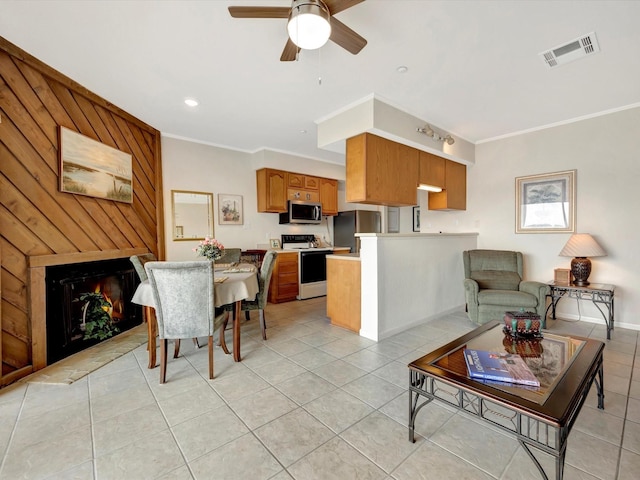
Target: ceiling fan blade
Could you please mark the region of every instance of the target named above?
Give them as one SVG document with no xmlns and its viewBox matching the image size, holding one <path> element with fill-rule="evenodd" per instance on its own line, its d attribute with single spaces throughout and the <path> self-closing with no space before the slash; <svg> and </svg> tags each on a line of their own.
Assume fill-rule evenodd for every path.
<svg viewBox="0 0 640 480">
<path fill-rule="evenodd" d="M 284 49 L 280 58 L 281 61 L 294 61 L 297 57 L 297 53 L 301 50 L 289 39 L 288 39 Z"/>
<path fill-rule="evenodd" d="M 340 12 L 358 4 L 363 2 L 365 0 L 323 0 L 329 11 L 332 16 Z"/>
<path fill-rule="evenodd" d="M 289 7 L 261 7 L 239 6 L 229 6 L 228 9 L 231 16 L 235 18 L 288 18 L 291 8 Z"/>
<path fill-rule="evenodd" d="M 331 33 L 330 40 L 339 45 L 354 55 L 359 53 L 367 43 L 366 39 L 365 39 L 344 24 L 333 17 L 330 18 L 331 26 Z"/>
</svg>

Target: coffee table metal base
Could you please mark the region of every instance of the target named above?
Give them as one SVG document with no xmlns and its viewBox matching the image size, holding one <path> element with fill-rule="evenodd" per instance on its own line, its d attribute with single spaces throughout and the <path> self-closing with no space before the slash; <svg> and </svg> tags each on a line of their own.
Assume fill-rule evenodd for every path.
<svg viewBox="0 0 640 480">
<path fill-rule="evenodd" d="M 470 413 L 508 432 L 515 434 L 518 441 L 534 463 L 545 480 L 549 478 L 538 460 L 532 452 L 531 447 L 555 456 L 555 479 L 561 480 L 563 476 L 568 435 L 588 394 L 592 384 L 596 383 L 598 398 L 598 408 L 604 409 L 603 376 L 603 362 L 601 354 L 595 368 L 590 373 L 590 377 L 586 383 L 583 391 L 579 392 L 579 400 L 565 425 L 558 425 L 522 411 L 513 406 L 493 400 L 489 400 L 479 393 L 448 382 L 424 372 L 410 370 L 409 405 L 409 441 L 415 442 L 414 430 L 417 413 L 427 404 L 436 399 L 463 411 Z M 420 397 L 424 397 L 424 401 L 419 403 Z"/>
</svg>

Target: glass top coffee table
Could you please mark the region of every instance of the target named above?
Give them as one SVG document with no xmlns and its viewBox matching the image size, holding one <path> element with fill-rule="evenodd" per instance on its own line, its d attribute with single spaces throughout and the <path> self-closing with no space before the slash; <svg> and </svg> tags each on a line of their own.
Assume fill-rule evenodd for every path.
<svg viewBox="0 0 640 480">
<path fill-rule="evenodd" d="M 503 323 L 492 321 L 409 364 L 410 373 L 409 440 L 414 443 L 414 429 L 416 416 L 422 407 L 435 399 L 474 415 L 513 434 L 546 480 L 547 474 L 530 449 L 534 447 L 556 457 L 556 479 L 562 479 L 567 442 L 567 438 L 592 385 L 595 380 L 598 397 L 598 408 L 604 409 L 603 378 L 603 357 L 604 343 L 593 339 L 563 335 L 556 335 L 543 331 L 543 339 L 515 340 L 502 332 Z M 539 388 L 494 381 L 471 379 L 468 375 L 463 353 L 464 348 L 520 354 L 541 383 Z"/>
</svg>

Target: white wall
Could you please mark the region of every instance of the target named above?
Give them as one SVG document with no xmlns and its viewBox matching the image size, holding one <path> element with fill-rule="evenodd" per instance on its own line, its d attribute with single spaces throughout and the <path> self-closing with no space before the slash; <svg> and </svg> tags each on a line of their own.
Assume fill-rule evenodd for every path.
<svg viewBox="0 0 640 480">
<path fill-rule="evenodd" d="M 333 231 L 333 219 L 325 220 L 319 225 L 278 225 L 278 214 L 257 212 L 256 169 L 267 167 L 337 179 L 344 185 L 345 170 L 343 166 L 298 157 L 284 153 L 269 151 L 262 151 L 252 154 L 170 137 L 162 136 L 162 158 L 165 216 L 166 260 L 188 260 L 196 258 L 192 249 L 199 243 L 195 241 L 172 241 L 171 190 L 187 190 L 214 193 L 214 237 L 228 247 L 247 249 L 267 246 L 269 238 L 279 238 L 283 234 L 295 233 L 314 234 L 332 241 Z M 220 193 L 243 195 L 244 225 L 219 225 L 218 197 Z M 344 187 L 339 194 L 339 204 L 344 205 Z"/>
<path fill-rule="evenodd" d="M 515 177 L 573 169 L 577 169 L 577 233 L 591 233 L 609 255 L 592 259 L 593 269 L 589 280 L 593 283 L 610 283 L 617 286 L 615 294 L 615 325 L 640 329 L 640 256 L 638 252 L 640 229 L 637 221 L 640 198 L 638 191 L 640 184 L 640 107 L 616 113 L 477 145 L 475 165 L 468 166 L 468 210 L 464 212 L 440 212 L 427 210 L 427 195 L 421 196 L 422 232 L 455 231 L 478 231 L 478 248 L 521 250 L 525 256 L 525 278 L 547 282 L 552 279 L 554 268 L 569 268 L 570 258 L 557 256 L 571 234 L 515 234 Z M 581 302 L 579 312 L 575 300 L 563 299 L 558 305 L 560 315 L 603 323 L 601 315 L 590 302 Z"/>
<path fill-rule="evenodd" d="M 463 286 L 464 273 L 462 251 L 477 248 L 477 237 L 475 233 L 449 235 L 417 234 L 360 234 L 361 246 L 361 335 L 376 341 L 406 330 L 425 321 L 443 314 L 464 308 L 465 298 Z"/>
</svg>

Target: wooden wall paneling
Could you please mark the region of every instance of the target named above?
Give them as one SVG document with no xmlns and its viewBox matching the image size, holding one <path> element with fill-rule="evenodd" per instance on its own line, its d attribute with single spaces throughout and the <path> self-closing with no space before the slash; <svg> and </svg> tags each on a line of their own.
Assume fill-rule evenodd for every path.
<svg viewBox="0 0 640 480">
<path fill-rule="evenodd" d="M 157 221 L 156 231 L 157 243 L 156 241 L 157 258 L 161 260 L 165 260 L 165 239 L 164 216 L 164 204 L 161 153 L 161 136 L 160 132 L 156 130 L 154 135 L 156 148 L 154 154 L 155 178 L 154 184 L 156 188 L 155 193 L 156 191 L 156 223 Z"/>
<path fill-rule="evenodd" d="M 5 269 L 2 269 L 1 274 L 1 280 L 3 289 L 2 293 L 4 301 L 8 302 L 20 309 L 27 311 L 27 291 L 26 293 L 27 286 L 23 279 L 18 279 Z"/>
<path fill-rule="evenodd" d="M 3 256 L 1 260 L 1 266 L 15 276 L 19 278 L 26 278 L 27 268 L 26 258 L 20 250 L 3 238 L 0 238 L 0 248 L 3 252 Z"/>
<path fill-rule="evenodd" d="M 3 329 L 10 335 L 21 341 L 26 345 L 30 345 L 30 333 L 28 327 L 28 312 L 17 306 L 7 301 L 2 301 L 2 310 L 4 314 L 3 323 Z"/>
<path fill-rule="evenodd" d="M 38 370 L 47 366 L 46 332 L 46 286 L 45 279 L 46 267 L 42 266 L 43 267 L 29 268 L 28 281 L 30 287 L 29 296 L 29 304 L 31 335 L 31 359 L 34 370 Z"/>
<path fill-rule="evenodd" d="M 5 239 L 17 247 L 26 255 L 40 255 L 51 254 L 52 250 L 45 245 L 28 229 L 26 225 L 21 222 L 6 208 L 0 205 L 0 231 Z"/>
<path fill-rule="evenodd" d="M 50 88 L 46 78 L 38 71 L 25 64 L 14 59 L 17 67 L 31 87 L 33 92 L 38 98 L 42 104 L 43 110 L 37 109 L 38 123 L 42 125 L 52 144 L 56 146 L 57 152 L 58 125 L 72 126 L 73 122 L 58 100 L 53 92 Z M 51 117 L 53 125 L 47 123 L 46 129 L 41 121 L 44 118 L 45 123 L 47 115 Z"/>
<path fill-rule="evenodd" d="M 15 337 L 9 334 L 5 331 L 3 335 L 3 364 L 7 365 L 15 369 L 22 368 L 30 364 L 24 360 L 29 358 L 29 345 Z"/>
<path fill-rule="evenodd" d="M 2 116 L 0 127 L 0 273 L 0 355 L 3 359 L 1 385 L 5 385 L 46 365 L 45 266 L 34 259 L 68 260 L 69 255 L 78 255 L 83 258 L 114 258 L 132 251 L 153 251 L 160 259 L 164 259 L 164 225 L 160 132 L 102 98 L 0 37 L 0 109 Z M 58 129 L 60 125 L 131 154 L 133 158 L 134 199 L 132 204 L 59 192 Z"/>
<path fill-rule="evenodd" d="M 13 216 L 24 225 L 28 227 L 36 238 L 43 243 L 53 251 L 70 251 L 75 250 L 74 246 L 64 234 L 52 224 L 47 217 L 30 202 L 28 197 L 2 176 L 0 176 L 0 186 L 3 190 L 3 202 L 6 202 L 7 207 L 11 209 Z M 15 246 L 21 246 L 20 243 Z"/>
<path fill-rule="evenodd" d="M 96 223 L 85 212 L 78 209 L 78 204 L 71 194 L 57 194 L 57 187 L 52 197 L 42 185 L 32 175 L 39 170 L 42 174 L 37 177 L 45 176 L 48 172 L 42 172 L 42 162 L 31 162 L 35 155 L 26 158 L 22 156 L 12 157 L 0 164 L 0 172 L 6 176 L 16 188 L 25 194 L 25 198 L 42 212 L 49 220 L 48 225 L 39 224 L 38 227 L 47 229 L 42 238 L 43 241 L 47 241 L 46 233 L 50 232 L 53 227 L 61 231 L 77 250 L 84 251 L 99 249 L 91 237 L 85 233 L 88 225 Z M 25 164 L 16 165 L 17 158 L 21 158 Z M 69 212 L 74 212 L 74 218 L 70 216 Z"/>
<path fill-rule="evenodd" d="M 152 190 L 151 184 L 148 179 L 144 169 L 150 169 L 149 163 L 146 158 L 142 158 L 133 154 L 133 193 L 135 198 L 142 203 L 145 211 L 149 212 L 149 216 L 153 218 L 154 205 L 153 196 L 147 193 Z M 119 127 L 116 123 L 113 115 L 103 109 L 97 109 L 98 113 L 102 119 L 108 126 L 114 137 L 118 149 L 127 151 L 131 151 L 124 136 L 121 132 Z M 142 186 L 143 192 L 139 191 Z"/>
<path fill-rule="evenodd" d="M 19 114 L 16 110 L 19 108 L 25 112 L 35 111 L 39 113 L 37 122 L 33 121 L 29 128 L 33 130 L 32 134 L 24 135 L 34 139 L 40 134 L 47 138 L 47 140 L 41 140 L 44 145 L 47 141 L 52 146 L 57 144 L 56 124 L 54 120 L 48 113 L 41 101 L 35 93 L 33 89 L 16 65 L 6 54 L 0 52 L 0 69 L 3 73 L 4 84 L 0 88 L 3 92 L 2 99 L 3 108 L 11 118 L 16 118 Z M 54 163 L 51 167 L 55 172 L 58 169 Z M 8 92 L 5 88 L 11 89 L 11 94 L 9 97 Z"/>
</svg>

